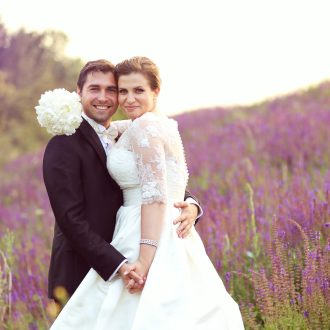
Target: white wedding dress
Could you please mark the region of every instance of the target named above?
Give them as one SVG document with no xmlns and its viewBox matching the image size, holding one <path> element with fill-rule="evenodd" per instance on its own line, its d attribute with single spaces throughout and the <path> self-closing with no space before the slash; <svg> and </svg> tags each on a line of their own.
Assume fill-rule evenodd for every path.
<svg viewBox="0 0 330 330">
<path fill-rule="evenodd" d="M 131 294 L 126 290 L 120 277 L 116 276 L 108 282 L 104 281 L 95 270 L 91 269 L 55 321 L 51 329 L 56 330 L 78 329 L 83 330 L 203 330 L 239 330 L 244 328 L 238 305 L 227 292 L 213 265 L 206 254 L 202 241 L 194 228 L 186 239 L 179 239 L 172 221 L 179 215 L 179 211 L 173 207 L 173 202 L 183 199 L 188 176 L 182 145 L 176 122 L 158 114 L 146 113 L 132 123 L 109 152 L 107 164 L 111 175 L 122 188 L 124 196 L 124 205 L 119 209 L 112 243 L 131 263 L 138 258 L 141 220 L 140 213 L 141 205 L 156 202 L 167 203 L 167 215 L 159 245 L 142 293 Z"/>
</svg>

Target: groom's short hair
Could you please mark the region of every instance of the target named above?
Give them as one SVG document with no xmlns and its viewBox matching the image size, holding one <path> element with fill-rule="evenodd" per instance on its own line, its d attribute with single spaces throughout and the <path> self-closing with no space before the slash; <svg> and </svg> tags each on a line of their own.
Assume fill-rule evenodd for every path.
<svg viewBox="0 0 330 330">
<path fill-rule="evenodd" d="M 92 72 L 99 72 L 106 73 L 110 72 L 114 74 L 115 68 L 115 66 L 109 61 L 103 59 L 92 61 L 87 62 L 83 68 L 81 69 L 77 82 L 77 86 L 81 91 L 87 79 L 88 74 Z"/>
</svg>

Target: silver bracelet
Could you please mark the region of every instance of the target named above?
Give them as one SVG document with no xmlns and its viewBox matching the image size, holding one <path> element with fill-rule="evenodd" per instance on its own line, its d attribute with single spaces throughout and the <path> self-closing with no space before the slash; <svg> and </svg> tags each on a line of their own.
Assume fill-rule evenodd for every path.
<svg viewBox="0 0 330 330">
<path fill-rule="evenodd" d="M 158 242 L 156 240 L 146 239 L 141 239 L 140 242 L 140 244 L 144 244 L 149 245 L 156 247 L 158 246 Z"/>
</svg>

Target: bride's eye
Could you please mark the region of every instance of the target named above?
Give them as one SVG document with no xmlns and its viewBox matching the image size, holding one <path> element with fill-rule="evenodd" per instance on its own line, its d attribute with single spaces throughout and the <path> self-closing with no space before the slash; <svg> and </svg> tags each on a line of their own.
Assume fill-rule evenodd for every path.
<svg viewBox="0 0 330 330">
<path fill-rule="evenodd" d="M 140 94 L 144 92 L 144 89 L 140 88 L 136 88 L 136 90 L 135 90 L 137 94 Z"/>
<path fill-rule="evenodd" d="M 128 93 L 127 92 L 125 89 L 119 89 L 119 93 L 120 95 L 124 95 Z"/>
</svg>

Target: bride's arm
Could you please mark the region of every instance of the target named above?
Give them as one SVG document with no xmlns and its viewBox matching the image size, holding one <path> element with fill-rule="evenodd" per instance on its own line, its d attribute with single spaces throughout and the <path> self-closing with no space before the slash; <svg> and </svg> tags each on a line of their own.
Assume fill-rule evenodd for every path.
<svg viewBox="0 0 330 330">
<path fill-rule="evenodd" d="M 161 234 L 166 212 L 167 195 L 166 170 L 165 162 L 164 139 L 161 128 L 157 122 L 150 122 L 143 120 L 134 123 L 131 131 L 132 137 L 132 148 L 135 156 L 139 176 L 142 201 L 141 212 L 141 240 L 139 257 L 136 264 L 137 268 L 136 271 L 141 271 L 142 275 L 146 276 L 154 257 Z"/>
<path fill-rule="evenodd" d="M 142 205 L 141 210 L 141 238 L 140 251 L 138 261 L 144 271 L 142 275 L 146 276 L 147 273 L 151 265 L 155 255 L 157 247 L 150 244 L 158 244 L 161 234 L 163 224 L 165 220 L 166 205 L 162 203 L 155 203 L 148 205 Z M 139 273 L 139 269 L 136 269 L 137 273 Z M 139 268 L 139 265 L 136 266 Z"/>
</svg>

